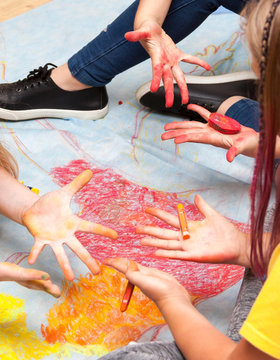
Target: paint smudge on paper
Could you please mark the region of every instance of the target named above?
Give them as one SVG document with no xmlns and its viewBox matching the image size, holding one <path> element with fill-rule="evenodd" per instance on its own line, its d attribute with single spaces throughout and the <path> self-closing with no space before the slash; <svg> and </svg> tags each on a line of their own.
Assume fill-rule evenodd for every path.
<svg viewBox="0 0 280 360">
<path fill-rule="evenodd" d="M 15 298 L 9 295 L 0 294 L 0 321 L 1 325 L 0 330 L 0 358 L 7 360 L 23 360 L 40 359 L 47 355 L 58 352 L 59 344 L 53 345 L 48 344 L 48 342 L 44 341 L 33 331 L 27 330 L 26 319 L 26 315 L 24 311 L 24 301 L 18 298 Z"/>
<path fill-rule="evenodd" d="M 156 325 L 163 324 L 164 321 L 159 311 L 152 301 L 151 301 L 136 288 L 127 311 L 123 314 L 120 310 L 121 297 L 126 285 L 126 281 L 123 275 L 108 267 L 102 265 L 100 274 L 96 276 L 89 274 L 86 276 L 81 276 L 79 280 L 73 283 L 65 282 L 63 286 L 61 299 L 52 308 L 47 315 L 48 325 L 42 325 L 41 328 L 43 337 L 51 344 L 58 343 L 67 343 L 77 345 L 86 345 L 95 344 L 102 345 L 107 352 L 127 344 L 131 341 L 136 340 L 148 329 Z"/>
</svg>

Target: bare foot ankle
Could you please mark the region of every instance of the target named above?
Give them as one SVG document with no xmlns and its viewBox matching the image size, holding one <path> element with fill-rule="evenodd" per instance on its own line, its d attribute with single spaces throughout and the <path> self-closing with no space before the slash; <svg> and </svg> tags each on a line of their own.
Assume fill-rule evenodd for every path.
<svg viewBox="0 0 280 360">
<path fill-rule="evenodd" d="M 51 75 L 52 76 L 50 76 L 57 86 L 64 90 L 70 91 L 74 91 L 86 89 L 92 87 L 82 83 L 75 78 L 74 78 L 69 69 L 67 63 L 63 65 L 52 70 Z"/>
</svg>

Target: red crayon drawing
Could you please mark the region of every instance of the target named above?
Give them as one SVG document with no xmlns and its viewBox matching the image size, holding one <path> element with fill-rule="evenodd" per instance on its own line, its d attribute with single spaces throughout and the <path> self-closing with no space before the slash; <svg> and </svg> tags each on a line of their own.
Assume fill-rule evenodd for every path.
<svg viewBox="0 0 280 360">
<path fill-rule="evenodd" d="M 239 281 L 243 274 L 243 268 L 231 265 L 202 264 L 171 259 L 162 259 L 154 255 L 154 249 L 140 245 L 141 235 L 135 234 L 135 227 L 137 223 L 163 226 L 162 222 L 154 219 L 144 211 L 149 207 L 157 207 L 175 213 L 178 202 L 183 203 L 188 220 L 201 220 L 201 216 L 193 204 L 183 200 L 175 193 L 170 193 L 152 190 L 141 186 L 127 180 L 110 169 L 95 168 L 83 160 L 77 160 L 64 167 L 59 167 L 52 170 L 52 175 L 61 186 L 68 183 L 83 170 L 90 168 L 93 172 L 93 177 L 89 184 L 77 194 L 76 200 L 82 209 L 82 218 L 89 220 L 111 227 L 118 232 L 119 238 L 113 241 L 85 233 L 78 233 L 77 236 L 81 243 L 85 246 L 92 256 L 101 261 L 108 257 L 120 256 L 129 258 L 145 265 L 156 267 L 174 275 L 187 287 L 191 294 L 202 300 L 218 294 Z M 239 224 L 241 228 L 245 224 Z"/>
</svg>

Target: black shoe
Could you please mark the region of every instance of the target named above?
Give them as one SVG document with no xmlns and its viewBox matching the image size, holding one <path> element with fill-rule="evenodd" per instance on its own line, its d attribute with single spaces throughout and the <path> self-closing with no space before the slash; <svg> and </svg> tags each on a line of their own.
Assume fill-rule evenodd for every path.
<svg viewBox="0 0 280 360">
<path fill-rule="evenodd" d="M 229 97 L 232 96 L 237 95 L 256 100 L 257 96 L 257 78 L 253 72 L 245 71 L 243 72 L 239 72 L 213 76 L 199 76 L 185 75 L 186 82 L 188 87 L 189 95 L 189 103 L 193 103 L 201 106 L 212 112 L 216 112 L 221 103 Z M 156 93 L 151 93 L 150 88 L 151 82 L 148 82 L 139 87 L 136 93 L 136 98 L 139 104 L 156 111 L 172 113 L 174 114 L 192 119 L 204 121 L 197 113 L 187 109 L 187 105 L 182 105 L 180 90 L 177 84 L 174 83 L 174 102 L 172 107 L 168 108 L 165 107 L 165 91 L 162 84 Z"/>
<path fill-rule="evenodd" d="M 64 118 L 73 117 L 88 120 L 95 120 L 104 117 L 108 111 L 108 95 L 105 87 L 94 87 L 83 90 L 75 91 L 66 91 L 58 87 L 53 81 L 50 76 L 51 72 L 56 66 L 49 63 L 30 72 L 26 78 L 10 84 L 0 84 L 0 118 L 14 121 L 45 117 Z"/>
</svg>

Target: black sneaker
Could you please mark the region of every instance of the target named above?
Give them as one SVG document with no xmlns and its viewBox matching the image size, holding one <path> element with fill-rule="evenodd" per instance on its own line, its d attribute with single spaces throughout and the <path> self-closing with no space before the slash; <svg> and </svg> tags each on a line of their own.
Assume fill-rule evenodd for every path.
<svg viewBox="0 0 280 360">
<path fill-rule="evenodd" d="M 73 117 L 88 120 L 95 120 L 104 117 L 108 111 L 108 95 L 105 87 L 94 87 L 83 90 L 75 91 L 66 91 L 58 87 L 50 77 L 51 71 L 57 66 L 49 63 L 30 72 L 26 78 L 10 84 L 0 84 L 0 118 L 2 119 L 15 121 L 46 117 L 57 118 L 64 118 Z"/>
<path fill-rule="evenodd" d="M 229 97 L 236 95 L 242 96 L 256 100 L 257 96 L 257 80 L 256 76 L 253 72 L 246 71 L 240 72 L 211 76 L 199 76 L 185 75 L 186 82 L 188 87 L 189 95 L 189 103 L 193 103 L 201 106 L 212 112 L 216 112 L 221 103 Z M 182 105 L 180 90 L 177 84 L 174 81 L 174 102 L 172 107 L 168 108 L 165 107 L 165 91 L 163 85 L 161 85 L 157 92 L 153 93 L 150 90 L 151 81 L 140 86 L 136 93 L 136 98 L 139 104 L 152 109 L 152 110 L 171 113 L 191 119 L 204 121 L 197 113 L 187 109 L 187 105 Z"/>
</svg>

